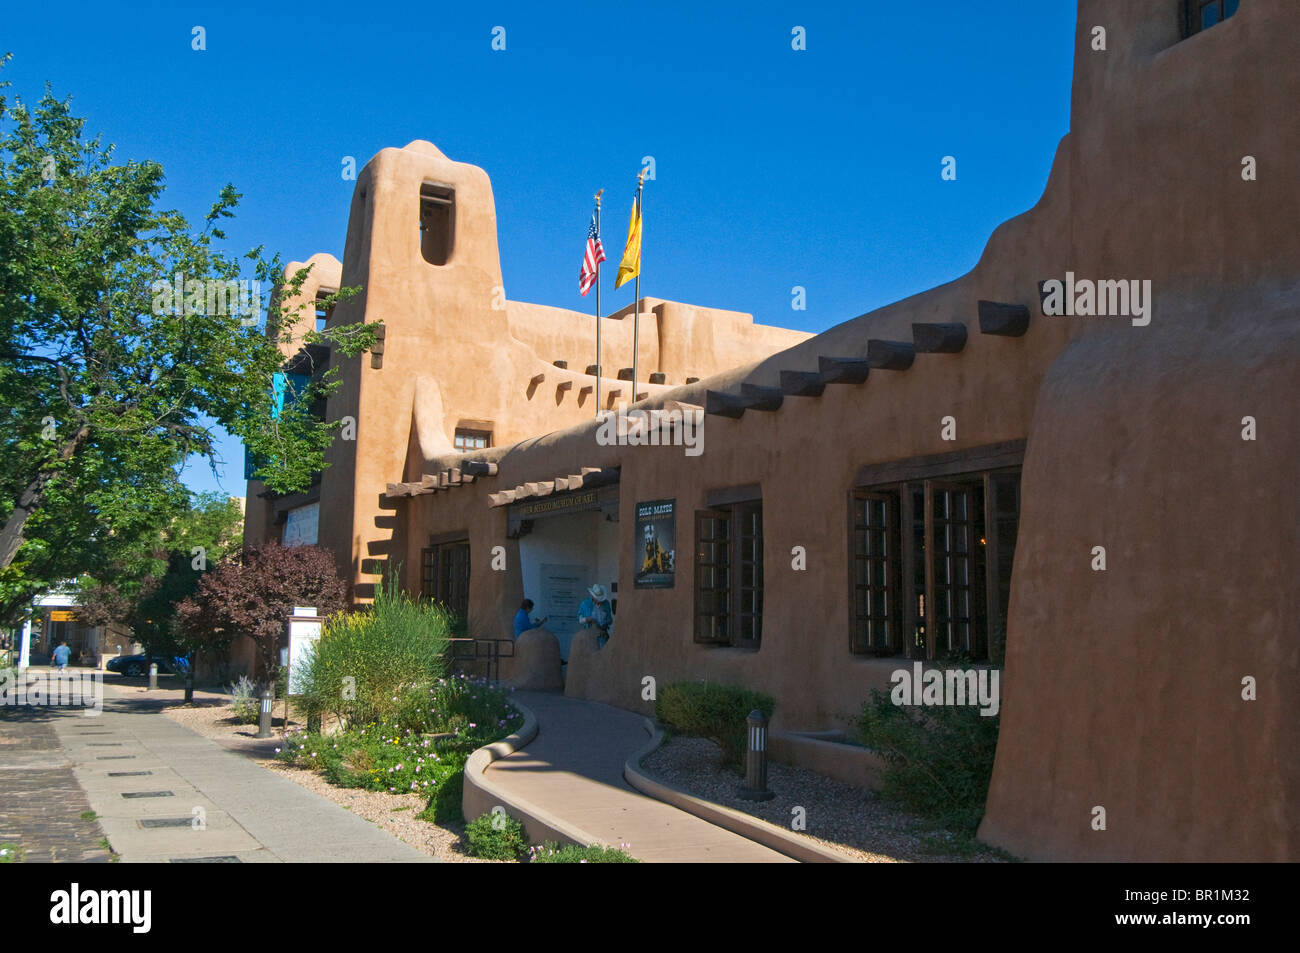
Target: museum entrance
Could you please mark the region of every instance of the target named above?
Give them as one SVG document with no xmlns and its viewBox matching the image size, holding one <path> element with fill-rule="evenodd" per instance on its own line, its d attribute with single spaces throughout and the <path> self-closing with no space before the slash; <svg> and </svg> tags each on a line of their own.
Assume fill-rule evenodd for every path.
<svg viewBox="0 0 1300 953">
<path fill-rule="evenodd" d="M 619 564 L 618 489 L 615 485 L 555 494 L 511 506 L 509 519 L 510 535 L 519 540 L 519 560 L 525 598 L 534 600 L 533 618 L 546 620 L 544 627 L 557 637 L 562 660 L 567 662 L 572 638 L 579 631 L 578 610 L 593 584 L 603 586 L 616 613 Z"/>
</svg>

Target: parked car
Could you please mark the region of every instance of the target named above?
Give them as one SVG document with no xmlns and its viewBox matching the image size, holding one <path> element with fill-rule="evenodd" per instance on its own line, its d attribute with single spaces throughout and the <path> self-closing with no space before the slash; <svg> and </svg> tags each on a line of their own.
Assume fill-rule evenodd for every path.
<svg viewBox="0 0 1300 953">
<path fill-rule="evenodd" d="M 170 658 L 158 657 L 152 659 L 143 653 L 134 655 L 118 656 L 109 660 L 105 666 L 106 670 L 126 676 L 139 676 L 147 674 L 151 661 L 156 662 L 160 672 L 183 675 L 189 670 L 189 661 L 184 655 Z"/>
</svg>

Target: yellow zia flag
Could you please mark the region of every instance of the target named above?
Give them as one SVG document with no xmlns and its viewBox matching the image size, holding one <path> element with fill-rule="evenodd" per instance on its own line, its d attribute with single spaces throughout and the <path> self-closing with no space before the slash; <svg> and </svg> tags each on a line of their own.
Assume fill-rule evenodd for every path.
<svg viewBox="0 0 1300 953">
<path fill-rule="evenodd" d="M 629 280 L 639 275 L 641 264 L 641 240 L 642 226 L 639 194 L 634 200 L 629 225 L 629 229 L 624 252 L 617 271 L 615 285 L 616 289 Z"/>
</svg>

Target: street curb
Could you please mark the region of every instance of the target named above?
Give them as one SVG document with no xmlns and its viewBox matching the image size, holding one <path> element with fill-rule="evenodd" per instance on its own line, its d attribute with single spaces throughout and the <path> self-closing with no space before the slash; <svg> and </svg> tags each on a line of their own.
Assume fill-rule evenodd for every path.
<svg viewBox="0 0 1300 953">
<path fill-rule="evenodd" d="M 644 746 L 627 759 L 624 769 L 624 777 L 632 787 L 642 793 L 799 861 L 805 863 L 859 863 L 855 858 L 821 846 L 810 840 L 768 822 L 738 811 L 700 798 L 667 784 L 645 773 L 640 762 L 663 743 L 664 730 L 648 717 L 643 720 L 652 737 Z"/>
<path fill-rule="evenodd" d="M 498 785 L 486 777 L 486 771 L 494 761 L 507 756 L 524 747 L 537 736 L 539 729 L 537 718 L 529 708 L 513 698 L 509 701 L 524 717 L 524 723 L 517 731 L 506 738 L 475 750 L 465 764 L 462 797 L 462 810 L 467 822 L 500 807 L 523 824 L 531 844 L 537 845 L 549 841 L 586 847 L 599 842 L 595 836 L 516 796 L 504 793 Z"/>
</svg>

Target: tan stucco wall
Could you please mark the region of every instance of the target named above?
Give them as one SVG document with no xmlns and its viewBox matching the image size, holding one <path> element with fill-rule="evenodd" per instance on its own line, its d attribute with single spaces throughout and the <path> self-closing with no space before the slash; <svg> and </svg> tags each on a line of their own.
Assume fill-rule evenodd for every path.
<svg viewBox="0 0 1300 953">
<path fill-rule="evenodd" d="M 619 620 L 614 638 L 584 677 L 589 697 L 642 711 L 641 679 L 718 678 L 768 691 L 778 698 L 774 727 L 806 730 L 844 724 L 901 661 L 856 659 L 849 653 L 846 512 L 858 467 L 1028 437 L 1020 528 L 1008 626 L 1002 734 L 982 837 L 1032 859 L 1296 859 L 1295 687 L 1300 663 L 1290 607 L 1296 604 L 1296 381 L 1300 379 L 1300 248 L 1295 163 L 1300 144 L 1293 104 L 1300 100 L 1300 42 L 1291 5 L 1275 0 L 1244 4 L 1234 18 L 1180 44 L 1172 0 L 1081 0 L 1071 132 L 1061 143 L 1041 202 L 995 230 L 977 267 L 964 277 L 667 396 L 702 403 L 705 388 L 736 390 L 740 381 L 776 385 L 780 369 L 816 370 L 818 356 L 863 356 L 869 337 L 909 340 L 912 322 L 964 320 L 971 336 L 960 355 L 921 354 L 908 372 L 874 371 L 863 386 L 828 386 L 822 398 L 788 397 L 777 413 L 748 412 L 738 421 L 709 417 L 702 457 L 686 458 L 679 448 L 598 447 L 590 423 L 500 450 L 500 475 L 454 491 L 394 501 L 409 582 L 428 534 L 466 529 L 472 544 L 471 623 L 486 634 L 505 633 L 521 595 L 517 543 L 506 538 L 506 510 L 488 508 L 487 493 L 596 466 L 621 465 Z M 709 488 L 760 482 L 764 503 L 765 614 L 759 651 L 697 646 L 692 641 L 693 512 Z M 1036 283 L 1068 272 L 1084 277 L 1150 279 L 1155 297 L 1151 325 L 1136 328 L 1125 318 L 1042 317 Z M 676 589 L 636 590 L 632 585 L 634 505 L 659 497 L 678 500 Z M 1029 304 L 1034 318 L 1024 338 L 982 336 L 975 318 L 979 298 Z M 1106 545 L 1111 565 L 1103 575 L 1089 569 L 1092 545 Z M 1242 676 L 1259 678 L 1259 702 L 1240 701 Z M 1260 419 L 1259 441 L 1241 441 L 1241 417 Z M 1108 807 L 1109 831 L 1092 832 L 1092 806 Z M 1090 50 L 1091 27 L 1107 27 L 1108 52 Z M 1260 179 L 1242 182 L 1241 158 L 1255 155 Z M 808 570 L 789 569 L 793 545 L 807 548 Z M 508 572 L 490 570 L 494 545 L 506 547 Z M 957 441 L 942 441 L 940 420 L 957 417 Z"/>
<path fill-rule="evenodd" d="M 329 420 L 352 416 L 357 422 L 356 441 L 335 440 L 321 484 L 321 544 L 333 550 L 363 599 L 375 577 L 364 572 L 363 559 L 387 557 L 388 528 L 379 498 L 388 482 L 419 479 L 429 463 L 449 450 L 458 421 L 489 421 L 497 444 L 503 445 L 566 427 L 595 415 L 594 378 L 583 373 L 595 360 L 595 319 L 591 315 L 507 300 L 502 282 L 491 184 L 484 170 L 448 159 L 431 143 L 416 141 L 403 148 L 382 150 L 357 176 L 340 281 L 343 286 L 362 286 L 364 293 L 335 307 L 333 323 L 384 321 L 386 333 L 381 368 L 369 357 L 341 361 L 343 385 L 327 406 Z M 674 364 L 662 367 L 660 323 L 687 306 L 646 298 L 641 304 L 639 391 L 657 395 L 667 388 L 647 383 L 650 372 L 664 371 L 671 381 L 713 373 L 740 360 L 754 360 L 808 334 L 755 325 L 749 315 L 703 308 L 689 310 L 691 322 L 718 325 L 698 347 L 676 345 Z M 421 185 L 427 181 L 455 189 L 454 249 L 446 265 L 433 265 L 422 258 L 417 227 Z M 630 398 L 630 384 L 615 381 L 619 368 L 632 366 L 632 307 L 603 321 L 605 381 L 602 396 L 619 387 Z M 556 359 L 570 362 L 567 371 L 553 366 Z"/>
</svg>

